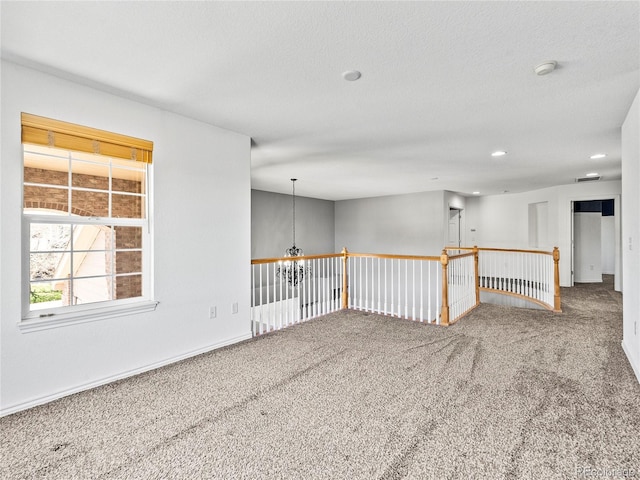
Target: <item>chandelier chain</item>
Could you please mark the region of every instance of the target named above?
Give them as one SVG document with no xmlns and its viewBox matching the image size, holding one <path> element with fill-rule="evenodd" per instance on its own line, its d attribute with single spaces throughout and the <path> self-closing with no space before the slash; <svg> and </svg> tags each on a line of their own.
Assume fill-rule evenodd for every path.
<svg viewBox="0 0 640 480">
<path fill-rule="evenodd" d="M 293 223 L 292 227 L 293 239 L 293 245 L 285 250 L 285 256 L 293 259 L 289 261 L 280 262 L 276 272 L 277 276 L 286 280 L 292 288 L 300 286 L 306 276 L 311 275 L 311 265 L 307 265 L 304 260 L 296 260 L 297 257 L 304 257 L 304 252 L 295 245 L 295 226 L 296 220 L 295 213 L 295 183 L 297 179 L 292 178 L 292 203 Z"/>
<path fill-rule="evenodd" d="M 292 190 L 293 216 L 293 230 L 292 228 L 293 234 L 293 246 L 295 247 L 296 243 L 295 238 L 295 231 L 296 219 L 295 212 L 296 214 L 295 205 L 295 183 L 297 179 L 291 179 L 292 183 Z"/>
</svg>

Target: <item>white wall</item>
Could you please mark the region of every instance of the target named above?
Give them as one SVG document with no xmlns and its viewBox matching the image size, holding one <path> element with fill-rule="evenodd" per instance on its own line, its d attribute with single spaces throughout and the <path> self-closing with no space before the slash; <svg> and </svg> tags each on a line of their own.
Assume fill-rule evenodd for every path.
<svg viewBox="0 0 640 480">
<path fill-rule="evenodd" d="M 361 253 L 383 253 L 417 255 L 439 255 L 444 245 L 448 215 L 448 208 L 444 202 L 444 191 L 439 191 L 339 201 L 335 203 L 335 251 L 341 251 L 343 247 L 347 247 L 349 251 Z"/>
<path fill-rule="evenodd" d="M 529 247 L 534 248 L 539 248 L 543 245 L 548 245 L 548 231 L 549 227 L 548 210 L 548 202 L 540 202 L 529 204 L 528 213 L 528 225 L 529 229 L 528 233 L 529 239 Z"/>
<path fill-rule="evenodd" d="M 1 148 L 0 237 L 1 386 L 0 407 L 5 414 L 207 350 L 250 337 L 249 307 L 250 217 L 250 138 L 6 62 L 2 62 Z M 22 150 L 20 136 L 20 115 L 22 111 L 151 140 L 154 144 L 154 163 L 152 169 L 155 297 L 160 303 L 154 312 L 133 315 L 27 333 L 17 329 L 21 318 L 21 206 Z M 210 305 L 217 305 L 218 319 L 209 320 L 208 312 Z M 239 313 L 231 314 L 232 302 L 239 302 Z"/>
<path fill-rule="evenodd" d="M 623 300 L 623 347 L 626 353 L 639 381 L 640 381 L 640 245 L 640 188 L 640 130 L 640 92 L 639 90 L 622 127 L 622 217 L 622 237 L 624 270 L 623 275 L 624 293 Z"/>
<path fill-rule="evenodd" d="M 251 258 L 270 258 L 283 256 L 285 249 L 290 247 L 292 242 L 292 196 L 256 190 L 251 191 Z M 332 201 L 296 196 L 296 243 L 298 247 L 303 249 L 306 255 L 334 253 L 335 230 L 334 202 Z"/>
<path fill-rule="evenodd" d="M 620 207 L 621 181 L 600 181 L 559 186 L 527 192 L 467 198 L 467 227 L 473 243 L 483 247 L 506 248 L 529 248 L 528 223 L 528 214 L 529 204 L 543 202 L 548 202 L 548 219 L 547 244 L 538 245 L 539 249 L 550 250 L 555 246 L 560 248 L 560 286 L 571 286 L 571 263 L 572 201 L 614 199 L 616 219 L 616 290 L 622 289 L 620 233 Z"/>
<path fill-rule="evenodd" d="M 467 199 L 467 226 L 471 229 L 475 229 L 474 236 L 476 244 L 481 247 L 506 248 L 529 248 L 529 204 L 547 202 L 551 204 L 557 202 L 557 193 L 553 188 L 515 194 L 508 194 L 473 197 Z M 555 218 L 553 209 L 549 207 L 548 216 L 548 231 L 549 243 L 538 247 L 542 249 L 549 249 L 554 247 L 552 240 L 557 234 L 554 223 Z"/>
</svg>

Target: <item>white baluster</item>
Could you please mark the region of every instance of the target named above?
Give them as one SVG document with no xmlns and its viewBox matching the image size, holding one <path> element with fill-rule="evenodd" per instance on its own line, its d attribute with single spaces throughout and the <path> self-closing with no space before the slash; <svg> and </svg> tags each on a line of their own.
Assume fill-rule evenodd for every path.
<svg viewBox="0 0 640 480">
<path fill-rule="evenodd" d="M 405 310 L 405 319 L 409 318 L 408 317 L 408 260 L 405 259 L 405 304 L 404 302 Z"/>
<path fill-rule="evenodd" d="M 327 278 L 325 289 L 330 289 L 325 294 L 325 313 L 332 312 L 334 308 L 333 300 L 335 287 L 334 284 L 334 271 L 335 257 L 330 259 L 326 259 L 325 266 L 325 274 Z M 326 295 L 329 295 L 328 298 Z"/>
<path fill-rule="evenodd" d="M 365 308 L 366 312 L 371 310 L 370 306 L 369 287 L 369 257 L 365 257 Z"/>
<path fill-rule="evenodd" d="M 388 314 L 389 310 L 388 309 L 388 291 L 387 287 L 388 283 L 387 270 L 387 260 L 385 257 L 384 262 L 384 314 Z"/>
<path fill-rule="evenodd" d="M 255 275 L 255 264 L 251 265 L 252 288 L 252 298 L 251 313 L 250 318 L 251 316 L 251 323 L 252 333 L 255 337 L 256 332 L 255 325 L 255 317 L 256 306 L 255 308 L 256 300 Z"/>
<path fill-rule="evenodd" d="M 325 269 L 327 276 L 327 285 L 329 289 L 328 295 L 326 303 L 325 311 L 331 312 L 334 311 L 335 306 L 334 301 L 335 293 L 335 262 L 336 258 L 327 259 L 326 267 Z"/>
<path fill-rule="evenodd" d="M 416 299 L 415 290 L 416 286 L 415 269 L 415 260 L 412 260 L 412 314 L 412 320 L 416 321 Z"/>
<path fill-rule="evenodd" d="M 402 260 L 398 258 L 398 280 L 397 278 L 398 286 L 398 299 L 397 304 L 398 308 L 397 317 L 402 318 L 403 305 L 402 286 Z"/>
<path fill-rule="evenodd" d="M 266 274 L 265 276 L 266 280 L 265 291 L 266 295 L 267 313 L 265 325 L 266 332 L 270 332 L 273 323 L 272 318 L 275 314 L 273 307 L 276 304 L 271 302 L 269 297 L 270 293 L 270 263 L 265 264 L 266 270 Z"/>
<path fill-rule="evenodd" d="M 428 286 L 427 290 L 428 294 L 428 313 L 427 322 L 431 322 L 433 318 L 432 315 L 432 299 L 433 293 L 431 289 L 431 268 L 432 262 L 430 261 L 427 263 L 428 267 L 428 274 L 427 272 L 428 278 L 427 284 Z M 436 295 L 438 295 L 437 289 L 437 285 L 436 288 Z"/>
<path fill-rule="evenodd" d="M 356 300 L 357 292 L 355 288 L 356 284 L 356 272 L 355 268 L 357 261 L 355 257 L 348 259 L 348 271 L 352 271 L 348 278 L 349 286 L 349 305 L 355 308 L 357 307 Z"/>
<path fill-rule="evenodd" d="M 338 287 L 341 293 L 343 288 L 342 283 L 342 277 L 341 268 L 339 274 L 336 264 L 341 260 L 337 257 L 332 260 L 330 269 L 332 289 L 331 290 L 331 305 L 332 311 L 338 310 L 337 302 L 335 298 L 335 292 Z M 341 294 L 337 296 L 341 299 Z"/>
<path fill-rule="evenodd" d="M 332 259 L 327 258 L 322 260 L 323 278 L 326 280 L 323 280 L 322 293 L 322 303 L 321 312 L 324 314 L 329 313 L 330 309 L 328 309 L 329 305 L 327 294 L 330 293 L 326 290 L 329 290 L 333 295 L 332 279 L 330 271 L 330 267 Z"/>
<path fill-rule="evenodd" d="M 259 284 L 260 291 L 259 295 L 260 299 L 260 307 L 259 312 L 260 312 L 259 316 L 260 320 L 259 327 L 259 333 L 261 334 L 263 333 L 262 328 L 263 328 L 262 324 L 263 310 L 263 302 L 262 281 L 262 264 L 260 264 L 259 267 L 259 275 L 260 279 Z"/>
<path fill-rule="evenodd" d="M 310 301 L 312 306 L 311 311 L 311 318 L 319 317 L 319 305 L 318 292 L 319 282 L 322 280 L 317 276 L 321 274 L 321 270 L 319 266 L 321 261 L 320 259 L 313 259 L 309 261 L 311 265 L 310 272 L 311 277 L 310 294 L 309 293 Z"/>
<path fill-rule="evenodd" d="M 423 271 L 424 261 L 420 261 L 420 307 L 419 311 L 420 321 L 423 322 L 424 320 L 423 299 L 424 284 L 423 275 Z"/>
<path fill-rule="evenodd" d="M 359 309 L 362 309 L 362 261 L 362 257 L 359 257 L 358 261 L 359 275 L 359 281 L 358 285 L 359 289 L 358 303 Z"/>
<path fill-rule="evenodd" d="M 395 315 L 395 308 L 394 301 L 395 293 L 394 276 L 395 278 L 394 271 L 394 259 L 390 259 L 391 269 L 391 273 L 390 277 L 391 279 L 391 308 L 389 312 L 391 315 Z"/>
<path fill-rule="evenodd" d="M 541 255 L 537 254 L 529 254 L 529 263 L 531 272 L 530 277 L 531 277 L 530 284 L 530 294 L 532 298 L 539 299 L 539 282 L 540 276 L 539 267 L 540 263 Z"/>
<path fill-rule="evenodd" d="M 332 287 L 330 293 L 329 304 L 332 312 L 338 309 L 338 304 L 335 299 L 335 289 L 339 287 L 340 295 L 338 295 L 341 299 L 341 294 L 343 289 L 342 282 L 341 274 L 338 270 L 336 264 L 340 259 L 336 256 L 329 264 L 329 273 L 331 277 L 331 283 Z"/>
</svg>

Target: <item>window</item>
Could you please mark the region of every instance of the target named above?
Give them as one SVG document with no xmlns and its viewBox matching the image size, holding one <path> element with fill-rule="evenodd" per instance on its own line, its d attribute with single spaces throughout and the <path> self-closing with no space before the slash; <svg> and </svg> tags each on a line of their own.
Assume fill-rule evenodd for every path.
<svg viewBox="0 0 640 480">
<path fill-rule="evenodd" d="M 24 299 L 25 319 L 46 319 L 50 323 L 63 319 L 77 319 L 79 314 L 106 308 L 110 312 L 118 312 L 120 307 L 151 300 L 149 200 L 148 191 L 148 166 L 151 162 L 152 143 L 145 141 L 23 113 L 22 124 L 24 181 L 23 200 L 24 245 L 26 272 Z"/>
</svg>

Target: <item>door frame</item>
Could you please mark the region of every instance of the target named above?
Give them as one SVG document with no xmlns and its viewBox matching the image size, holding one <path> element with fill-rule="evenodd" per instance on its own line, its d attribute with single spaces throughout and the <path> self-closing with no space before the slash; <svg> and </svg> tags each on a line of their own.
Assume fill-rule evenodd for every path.
<svg viewBox="0 0 640 480">
<path fill-rule="evenodd" d="M 462 243 L 462 213 L 464 209 L 462 208 L 449 206 L 449 215 L 447 225 L 449 228 L 451 217 L 451 211 L 457 211 L 458 222 L 458 231 L 457 235 L 458 239 L 458 243 L 457 247 L 461 247 Z M 449 236 L 448 233 L 449 231 L 447 227 L 447 237 Z M 451 242 L 447 242 L 448 245 Z"/>
<path fill-rule="evenodd" d="M 582 195 L 569 198 L 570 214 L 570 259 L 571 276 L 570 274 L 571 287 L 574 286 L 574 253 L 575 248 L 574 227 L 574 219 L 575 201 L 614 200 L 615 230 L 615 247 L 614 290 L 622 292 L 623 285 L 622 284 L 622 252 L 621 209 L 621 194 L 596 194 L 594 195 Z"/>
</svg>

